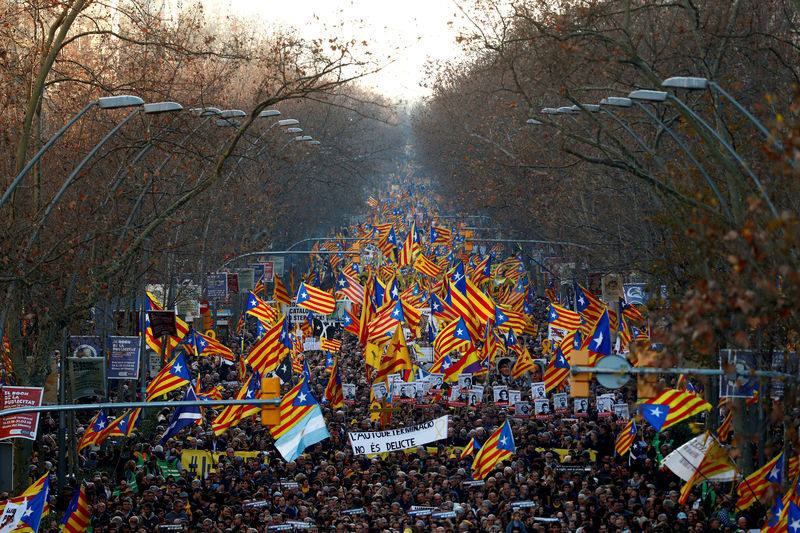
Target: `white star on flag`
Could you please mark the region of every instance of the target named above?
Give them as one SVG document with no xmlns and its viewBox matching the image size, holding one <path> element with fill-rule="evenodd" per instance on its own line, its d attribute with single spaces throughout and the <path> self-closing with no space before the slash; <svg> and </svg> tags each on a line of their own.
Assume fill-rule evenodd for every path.
<svg viewBox="0 0 800 533">
<path fill-rule="evenodd" d="M 602 332 L 600 332 L 598 336 L 592 341 L 596 343 L 596 347 L 599 347 L 603 340 L 604 336 Z"/>
<path fill-rule="evenodd" d="M 656 407 L 651 409 L 651 415 L 656 417 L 660 417 L 661 413 L 661 411 L 659 407 Z"/>
<path fill-rule="evenodd" d="M 299 401 L 304 403 L 306 400 L 306 395 L 302 392 L 298 394 Z"/>
<path fill-rule="evenodd" d="M 173 372 L 178 373 L 180 373 L 182 369 L 182 365 L 181 367 L 180 363 L 176 363 L 176 364 L 173 368 Z"/>
</svg>

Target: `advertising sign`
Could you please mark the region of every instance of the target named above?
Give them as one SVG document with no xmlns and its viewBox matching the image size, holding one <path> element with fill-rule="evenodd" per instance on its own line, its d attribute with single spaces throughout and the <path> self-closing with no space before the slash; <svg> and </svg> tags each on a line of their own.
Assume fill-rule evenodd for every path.
<svg viewBox="0 0 800 533">
<path fill-rule="evenodd" d="M 206 289 L 206 294 L 208 299 L 223 300 L 227 298 L 227 273 L 212 273 L 207 275 L 206 280 L 207 284 Z"/>
<path fill-rule="evenodd" d="M 102 357 L 103 353 L 102 344 L 101 340 L 99 336 L 70 336 L 70 344 L 72 348 L 72 355 L 75 357 Z"/>
<path fill-rule="evenodd" d="M 102 357 L 67 357 L 68 369 L 68 390 L 71 396 L 72 401 L 85 397 L 105 395 L 105 359 Z"/>
<path fill-rule="evenodd" d="M 226 275 L 227 279 L 227 290 L 228 294 L 239 294 L 239 286 L 238 273 L 229 273 Z"/>
<path fill-rule="evenodd" d="M 31 440 L 36 440 L 39 417 L 39 413 L 31 413 L 7 416 L 0 419 L 0 440 L 12 438 L 23 438 Z M 6 409 L 41 406 L 43 388 L 31 387 L 3 386 L 2 391 L 0 409 Z"/>
<path fill-rule="evenodd" d="M 139 337 L 129 337 L 115 336 L 110 338 L 111 351 L 108 358 L 108 379 L 136 379 L 139 373 L 140 351 L 140 341 Z"/>
</svg>

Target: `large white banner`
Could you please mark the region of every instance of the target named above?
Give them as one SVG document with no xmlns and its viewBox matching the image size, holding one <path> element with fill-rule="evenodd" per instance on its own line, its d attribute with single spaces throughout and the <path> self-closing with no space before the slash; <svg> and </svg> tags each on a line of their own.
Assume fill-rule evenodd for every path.
<svg viewBox="0 0 800 533">
<path fill-rule="evenodd" d="M 446 439 L 448 431 L 448 416 L 444 416 L 418 425 L 377 432 L 349 432 L 348 434 L 354 454 L 375 454 L 401 450 L 420 446 L 438 440 Z"/>
<path fill-rule="evenodd" d="M 712 441 L 713 437 L 701 434 L 681 446 L 666 456 L 661 465 L 668 468 L 680 478 L 685 481 L 689 479 L 697 469 L 702 461 Z M 705 478 L 709 481 L 713 481 L 728 482 L 736 479 L 736 470 L 728 470 L 721 473 Z"/>
</svg>

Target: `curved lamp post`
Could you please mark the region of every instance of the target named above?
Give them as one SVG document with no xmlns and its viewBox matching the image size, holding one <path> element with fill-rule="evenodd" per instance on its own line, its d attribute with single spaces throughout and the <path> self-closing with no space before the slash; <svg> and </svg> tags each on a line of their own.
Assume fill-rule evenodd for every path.
<svg viewBox="0 0 800 533">
<path fill-rule="evenodd" d="M 663 102 L 668 99 L 676 104 L 684 111 L 696 120 L 727 150 L 750 177 L 756 185 L 766 202 L 775 218 L 779 218 L 778 212 L 771 201 L 758 177 L 754 174 L 747 164 L 728 142 L 724 140 L 718 132 L 713 128 L 702 118 L 693 111 L 684 103 L 674 96 L 664 91 L 644 90 L 635 90 L 627 96 L 633 100 L 640 100 L 652 102 Z M 640 108 L 647 109 L 643 106 L 639 105 Z"/>
<path fill-rule="evenodd" d="M 50 147 L 81 117 L 92 108 L 97 106 L 103 109 L 115 109 L 129 107 L 137 107 L 143 105 L 144 101 L 138 97 L 130 95 L 120 95 L 118 96 L 102 97 L 88 104 L 78 113 L 74 116 L 52 137 L 48 141 L 26 165 L 13 181 L 0 200 L 0 209 L 3 206 L 24 177 Z"/>
</svg>

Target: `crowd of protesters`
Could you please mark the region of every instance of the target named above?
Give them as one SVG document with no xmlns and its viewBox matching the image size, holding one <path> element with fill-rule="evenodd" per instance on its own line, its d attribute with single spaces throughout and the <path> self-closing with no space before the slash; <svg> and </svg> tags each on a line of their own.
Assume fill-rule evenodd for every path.
<svg viewBox="0 0 800 533">
<path fill-rule="evenodd" d="M 217 411 L 206 408 L 204 424 L 191 426 L 162 445 L 157 444 L 168 423 L 170 412 L 151 409 L 131 438 L 108 440 L 101 448 L 89 447 L 80 454 L 79 479 L 85 480 L 93 530 L 99 533 L 122 533 L 155 531 L 214 532 L 257 532 L 298 529 L 345 532 L 412 532 L 603 533 L 634 532 L 733 532 L 760 527 L 765 511 L 758 503 L 741 514 L 734 509 L 730 484 L 706 483 L 698 485 L 684 505 L 677 503 L 682 481 L 659 465 L 664 456 L 687 439 L 674 442 L 669 430 L 657 435 L 648 425 L 638 433 L 629 453 L 621 457 L 614 453 L 615 438 L 622 425 L 613 417 L 599 417 L 592 399 L 587 417 L 554 414 L 545 419 L 511 417 L 516 450 L 512 460 L 501 462 L 483 482 L 471 479 L 472 456 L 461 458 L 461 449 L 474 437 L 480 444 L 511 414 L 507 407 L 495 407 L 488 392 L 481 405 L 451 408 L 443 401 L 395 405 L 386 427 L 408 426 L 450 414 L 448 438 L 423 447 L 371 457 L 353 455 L 347 432 L 380 429 L 380 423 L 369 414 L 370 383 L 366 381 L 364 359 L 355 338 L 346 333 L 339 358 L 342 382 L 357 384 L 357 401 L 337 410 L 321 404 L 331 437 L 306 450 L 296 461 L 286 463 L 277 452 L 268 431 L 255 416 L 214 437 L 210 424 Z M 194 376 L 203 379 L 203 390 L 222 383 L 229 398 L 238 390 L 237 369 L 213 358 L 191 358 Z M 57 421 L 45 414 L 40 425 L 42 437 L 35 443 L 36 460 L 30 471 L 32 480 L 55 464 Z M 529 381 L 541 379 L 541 375 L 512 379 L 506 361 L 474 380 L 485 385 L 510 384 L 529 396 Z M 181 460 L 187 449 L 225 452 L 203 477 Z M 322 352 L 306 352 L 315 394 L 320 401 L 329 377 Z M 78 482 L 69 478 L 66 489 L 52 500 L 56 515 L 63 511 Z M 521 337 L 535 358 L 541 356 L 542 335 Z M 592 395 L 614 391 L 619 401 L 633 403 L 632 390 L 605 391 L 594 385 Z M 237 339 L 230 338 L 231 347 L 240 345 Z M 248 332 L 244 349 L 253 339 Z M 258 452 L 245 457 L 237 452 Z M 171 394 L 177 400 L 183 391 Z"/>
</svg>

